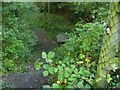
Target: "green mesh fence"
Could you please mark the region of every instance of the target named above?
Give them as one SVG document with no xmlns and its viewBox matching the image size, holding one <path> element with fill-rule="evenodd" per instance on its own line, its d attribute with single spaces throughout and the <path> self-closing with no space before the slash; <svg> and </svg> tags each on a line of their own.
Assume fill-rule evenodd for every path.
<svg viewBox="0 0 120 90">
<path fill-rule="evenodd" d="M 110 76 L 112 71 L 113 73 L 116 72 L 117 69 L 118 71 L 120 62 L 119 53 L 119 48 L 120 44 L 119 40 L 120 32 L 120 1 L 118 2 L 113 2 L 111 3 L 110 14 L 106 20 L 105 30 L 104 35 L 103 44 L 101 50 L 99 59 L 98 63 L 97 72 L 95 77 L 95 81 L 96 83 L 95 87 L 105 88 L 110 82 L 112 80 Z M 119 71 L 117 72 L 118 74 L 119 76 Z"/>
</svg>

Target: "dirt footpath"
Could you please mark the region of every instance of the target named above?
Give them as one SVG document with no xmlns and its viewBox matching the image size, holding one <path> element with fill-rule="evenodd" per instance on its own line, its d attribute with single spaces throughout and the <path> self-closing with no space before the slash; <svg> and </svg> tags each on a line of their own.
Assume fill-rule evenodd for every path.
<svg viewBox="0 0 120 90">
<path fill-rule="evenodd" d="M 48 84 L 48 78 L 50 77 L 44 78 L 42 72 L 43 72 L 43 68 L 42 68 L 38 71 L 37 72 L 34 68 L 34 64 L 30 64 L 28 69 L 27 72 L 21 73 L 17 73 L 8 75 L 7 77 L 3 77 L 3 82 L 7 84 L 12 88 L 39 88 L 43 86 L 44 85 Z M 41 58 L 41 55 L 42 51 L 46 51 L 47 52 L 53 49 L 55 45 L 52 39 L 50 38 L 52 37 L 47 36 L 44 32 L 43 30 L 37 29 L 36 28 L 35 33 L 36 35 L 38 40 L 37 42 L 38 46 L 39 44 L 41 48 L 39 52 L 39 50 L 37 50 L 38 56 L 39 57 Z M 44 63 L 45 63 L 43 59 L 41 59 Z"/>
</svg>

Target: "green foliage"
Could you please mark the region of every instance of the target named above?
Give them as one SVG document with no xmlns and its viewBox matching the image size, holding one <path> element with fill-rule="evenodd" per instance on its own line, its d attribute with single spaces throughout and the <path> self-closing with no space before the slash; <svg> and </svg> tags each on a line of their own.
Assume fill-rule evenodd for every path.
<svg viewBox="0 0 120 90">
<path fill-rule="evenodd" d="M 46 52 L 42 52 L 42 58 L 47 58 L 47 56 Z"/>
<path fill-rule="evenodd" d="M 53 81 L 53 83 L 51 87 L 56 88 L 60 88 L 73 86 L 74 88 L 74 86 L 78 88 L 84 88 L 89 86 L 91 89 L 91 85 L 93 85 L 93 82 L 94 74 L 91 74 L 94 72 L 95 74 L 94 70 L 95 66 L 91 65 L 96 63 L 93 63 L 87 67 L 88 64 L 86 62 L 84 66 L 84 63 L 80 64 L 77 64 L 75 60 L 75 63 L 68 63 L 71 61 L 66 60 L 60 61 L 60 60 L 56 63 L 51 63 L 49 62 L 48 64 L 44 64 L 43 67 L 45 69 L 43 73 L 44 78 L 45 77 L 49 75 L 49 74 L 52 75 L 52 79 L 53 78 L 57 81 Z M 52 56 L 51 60 L 54 61 L 53 57 Z M 45 59 L 47 63 L 47 56 Z M 83 86 L 80 85 L 82 84 Z M 44 51 L 43 53 L 45 53 Z M 52 53 L 54 53 L 53 51 Z M 84 60 L 83 58 L 82 60 Z"/>
<path fill-rule="evenodd" d="M 69 17 L 71 22 L 74 23 L 75 23 L 80 20 L 82 20 L 85 22 L 100 21 L 103 21 L 107 18 L 109 9 L 110 9 L 110 3 L 106 2 L 61 2 L 57 3 L 51 3 L 51 13 L 55 13 L 57 14 L 61 11 L 63 14 L 64 17 L 64 13 L 69 12 L 66 14 L 70 14 L 67 16 Z M 45 9 L 47 9 L 46 7 Z"/>
<path fill-rule="evenodd" d="M 47 75 L 52 75 L 52 83 L 53 84 L 44 86 L 44 87 L 51 88 L 85 88 L 91 89 L 91 88 L 94 83 L 94 78 L 96 71 L 96 65 L 97 67 L 96 61 L 98 60 L 100 51 L 103 34 L 103 28 L 102 24 L 97 23 L 93 23 L 81 24 L 82 21 L 87 22 L 97 21 L 98 22 L 104 21 L 108 15 L 109 5 L 109 3 L 96 3 L 98 2 L 93 3 L 89 2 L 89 3 L 80 2 L 66 3 L 55 3 L 49 4 L 53 7 L 57 8 L 48 13 L 47 14 L 48 4 L 41 3 L 35 5 L 35 3 L 19 3 L 12 2 L 8 3 L 3 3 L 3 11 L 2 9 L 3 16 L 2 21 L 3 27 L 2 25 L 3 30 L 2 47 L 3 47 L 2 54 L 2 63 L 1 61 L 3 67 L 0 67 L 0 77 L 2 72 L 14 72 L 18 70 L 21 71 L 23 70 L 25 66 L 24 67 L 23 63 L 27 62 L 31 59 L 32 55 L 33 47 L 36 43 L 36 38 L 32 30 L 31 29 L 38 27 L 40 27 L 44 29 L 53 39 L 56 39 L 56 35 L 62 32 L 67 32 L 68 37 L 69 37 L 66 42 L 62 46 L 55 48 L 54 52 L 51 52 L 51 51 L 47 53 L 43 51 L 42 53 L 42 57 L 46 62 L 43 66 L 43 62 L 37 62 L 34 66 L 36 70 L 38 70 L 42 67 L 44 68 L 43 75 L 45 77 L 49 76 Z M 118 80 L 119 75 L 114 76 L 116 75 L 111 76 L 109 73 L 107 76 L 107 80 L 108 86 L 113 86 L 119 88 L 120 84 Z M 60 13 L 59 10 L 70 13 L 70 15 L 66 15 L 70 18 L 72 18 L 70 23 L 66 20 L 63 19 L 67 18 L 63 14 L 63 17 L 59 15 L 54 15 Z M 71 24 L 75 23 L 80 20 L 83 20 L 75 25 L 75 29 L 74 32 L 70 33 L 73 27 Z M 41 8 L 43 4 L 45 8 Z M 39 10 L 41 12 L 38 12 L 38 8 Z"/>
<path fill-rule="evenodd" d="M 120 81 L 119 77 L 120 79 L 119 70 L 118 68 L 116 71 L 111 71 L 110 75 L 107 77 L 107 81 L 109 81 L 109 82 L 107 86 L 109 89 L 109 87 L 120 88 Z"/>
<path fill-rule="evenodd" d="M 48 71 L 44 71 L 43 74 L 44 77 L 48 76 L 49 72 L 48 74 Z"/>
<path fill-rule="evenodd" d="M 52 39 L 56 40 L 56 35 L 62 32 L 71 32 L 72 28 L 72 27 L 69 22 L 68 23 L 65 19 L 64 21 L 64 18 L 58 15 L 45 13 L 41 13 L 39 19 L 40 20 L 39 23 L 40 27 L 44 29 L 48 35 L 49 35 L 53 38 Z"/>
<path fill-rule="evenodd" d="M 42 64 L 44 63 L 42 62 L 38 62 L 38 63 L 34 65 L 36 66 L 34 66 L 36 70 L 39 70 L 40 69 Z"/>
<path fill-rule="evenodd" d="M 110 7 L 110 3 L 107 3 L 103 2 L 105 3 L 101 2 L 102 3 L 98 2 L 78 2 L 80 3 L 76 2 L 74 3 L 73 4 L 74 8 L 72 8 L 76 11 L 74 12 L 80 15 L 78 16 L 82 17 L 80 18 L 88 22 L 93 20 L 94 21 L 100 21 L 100 22 L 105 20 L 107 18 L 109 9 Z"/>
<path fill-rule="evenodd" d="M 51 60 L 54 56 L 54 52 L 51 52 L 51 50 L 48 54 L 48 56 L 46 52 L 42 52 L 42 58 L 46 59 L 46 62 L 52 62 L 52 60 Z"/>
<path fill-rule="evenodd" d="M 86 62 L 88 62 L 93 61 L 98 59 L 99 54 L 102 40 L 103 36 L 103 28 L 102 24 L 93 23 L 89 23 L 84 25 L 84 24 L 77 23 L 76 25 L 76 29 L 75 29 L 74 33 L 68 34 L 69 38 L 70 37 L 67 41 L 62 47 L 58 48 L 57 49 L 56 55 L 57 57 L 58 55 L 58 59 L 62 57 L 59 57 L 59 56 L 63 56 L 65 57 L 65 55 L 69 55 L 65 58 L 68 58 L 68 56 L 71 56 L 77 58 L 74 56 L 78 55 L 79 57 L 79 59 L 86 58 Z M 83 62 L 79 62 L 77 63 L 81 63 Z"/>
<path fill-rule="evenodd" d="M 116 85 L 116 88 L 120 88 L 120 82 L 119 81 Z"/>
<path fill-rule="evenodd" d="M 107 76 L 107 83 L 111 83 L 110 82 L 112 79 L 109 73 Z"/>
<path fill-rule="evenodd" d="M 54 52 L 48 52 L 48 54 L 45 52 L 42 53 L 42 58 L 44 58 L 48 63 L 43 65 L 43 67 L 45 70 L 43 73 L 44 76 L 52 75 L 53 81 L 53 83 L 51 87 L 56 87 L 56 88 L 64 87 L 68 88 L 67 87 L 87 88 L 91 88 L 94 83 L 94 76 L 96 72 L 96 64 L 95 60 L 97 60 L 99 55 L 100 45 L 101 39 L 102 41 L 102 36 L 103 28 L 101 24 L 95 24 L 90 23 L 83 25 L 79 23 L 77 23 L 75 32 L 71 34 L 68 34 L 69 38 L 65 44 L 55 49 Z M 55 55 L 54 53 L 55 51 Z M 50 58 L 50 62 L 49 60 Z"/>
<path fill-rule="evenodd" d="M 21 19 L 21 17 L 24 13 L 29 12 L 36 11 L 35 7 L 33 3 L 14 3 L 10 2 L 12 3 L 3 3 L 3 9 L 2 7 L 3 11 L 2 9 L 3 17 L 2 19 L 3 23 L 3 28 L 2 26 L 3 31 L 2 46 L 3 48 L 2 53 L 3 67 L 8 71 L 9 71 L 13 72 L 15 69 L 15 67 L 17 67 L 21 64 L 25 62 L 30 60 L 31 56 L 31 52 L 33 49 L 33 47 L 36 43 L 35 35 L 34 35 L 33 31 L 30 30 L 30 24 L 28 20 L 28 22 Z"/>
</svg>

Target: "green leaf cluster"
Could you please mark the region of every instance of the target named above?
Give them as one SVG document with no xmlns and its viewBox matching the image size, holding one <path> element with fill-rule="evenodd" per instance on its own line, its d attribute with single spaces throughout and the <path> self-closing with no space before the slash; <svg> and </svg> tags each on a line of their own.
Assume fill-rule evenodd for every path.
<svg viewBox="0 0 120 90">
<path fill-rule="evenodd" d="M 32 55 L 33 47 L 36 43 L 36 37 L 31 29 L 30 23 L 29 20 L 24 21 L 24 18 L 23 20 L 22 15 L 28 13 L 32 12 L 36 12 L 37 10 L 34 4 L 32 3 L 22 3 L 8 2 L 4 2 L 2 5 L 2 15 L 3 13 L 2 22 L 3 20 L 2 25 L 3 23 L 2 30 L 3 31 L 2 34 L 3 34 L 2 41 L 2 48 L 3 46 L 2 55 L 2 61 L 4 69 L 9 72 L 13 72 L 16 68 L 22 65 L 22 63 L 27 62 L 31 59 Z"/>
<path fill-rule="evenodd" d="M 84 88 L 91 88 L 94 83 L 94 78 L 96 71 L 96 64 L 95 60 L 98 60 L 99 54 L 100 49 L 102 40 L 103 32 L 103 28 L 102 24 L 96 23 L 81 24 L 79 21 L 76 25 L 76 27 L 74 33 L 67 34 L 69 38 L 66 43 L 62 45 L 62 46 L 55 49 L 54 50 L 55 54 L 53 60 L 52 58 L 52 63 L 48 63 L 47 65 L 43 65 L 44 68 L 47 69 L 48 73 L 45 75 L 51 74 L 53 78 L 53 83 L 55 83 L 60 86 L 67 87 Z M 47 55 L 44 51 L 43 58 L 46 58 L 47 58 Z M 52 67 L 51 72 L 49 71 L 50 67 Z M 47 61 L 47 59 L 46 59 L 46 63 Z M 46 73 L 46 69 L 45 71 Z"/>
</svg>

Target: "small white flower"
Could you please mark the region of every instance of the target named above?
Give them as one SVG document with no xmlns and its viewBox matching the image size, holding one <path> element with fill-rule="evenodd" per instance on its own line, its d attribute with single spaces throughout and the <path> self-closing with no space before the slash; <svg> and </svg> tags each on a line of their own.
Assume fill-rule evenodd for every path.
<svg viewBox="0 0 120 90">
<path fill-rule="evenodd" d="M 119 78 L 119 75 L 116 75 L 117 78 Z"/>
<path fill-rule="evenodd" d="M 110 28 L 108 26 L 106 29 L 106 33 L 109 34 L 110 34 Z"/>
</svg>

